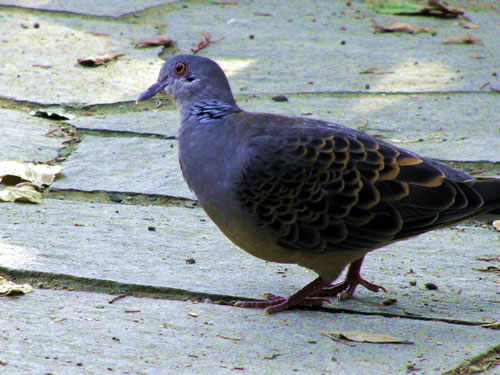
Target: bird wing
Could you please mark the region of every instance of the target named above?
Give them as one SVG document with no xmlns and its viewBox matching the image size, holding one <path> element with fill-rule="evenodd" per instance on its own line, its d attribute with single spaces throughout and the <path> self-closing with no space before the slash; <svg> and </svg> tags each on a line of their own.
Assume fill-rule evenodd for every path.
<svg viewBox="0 0 500 375">
<path fill-rule="evenodd" d="M 263 126 L 262 131 L 251 139 L 237 191 L 237 197 L 245 209 L 252 215 L 256 216 L 259 224 L 268 228 L 276 235 L 278 243 L 284 247 L 298 250 L 325 251 L 368 250 L 380 247 L 388 243 L 461 221 L 482 205 L 481 197 L 463 182 L 448 179 L 440 169 L 412 153 L 356 131 L 333 124 L 318 122 L 313 126 L 307 121 L 286 125 L 287 118 L 282 117 L 280 126 Z"/>
</svg>

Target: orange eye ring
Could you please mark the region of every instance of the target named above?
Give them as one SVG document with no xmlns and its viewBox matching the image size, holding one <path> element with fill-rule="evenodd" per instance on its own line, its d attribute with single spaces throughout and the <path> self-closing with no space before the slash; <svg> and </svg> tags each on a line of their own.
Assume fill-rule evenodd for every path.
<svg viewBox="0 0 500 375">
<path fill-rule="evenodd" d="M 179 62 L 174 67 L 174 72 L 179 75 L 183 74 L 185 72 L 186 68 L 186 67 L 185 63 Z"/>
</svg>

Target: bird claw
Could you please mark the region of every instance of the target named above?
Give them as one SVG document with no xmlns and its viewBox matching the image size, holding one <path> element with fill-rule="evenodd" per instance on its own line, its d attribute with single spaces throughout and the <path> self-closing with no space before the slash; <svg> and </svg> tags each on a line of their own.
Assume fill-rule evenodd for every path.
<svg viewBox="0 0 500 375">
<path fill-rule="evenodd" d="M 330 299 L 323 297 L 307 297 L 298 303 L 293 303 L 288 296 L 288 298 L 280 296 L 277 296 L 271 293 L 265 293 L 264 295 L 268 301 L 239 301 L 234 304 L 235 307 L 250 308 L 264 308 L 264 314 L 268 315 L 273 314 L 277 312 L 283 311 L 293 306 L 299 305 L 303 305 L 317 307 L 321 307 L 325 303 L 331 303 Z"/>
<path fill-rule="evenodd" d="M 336 296 L 338 301 L 346 300 L 352 297 L 358 285 L 361 285 L 373 292 L 377 292 L 381 290 L 387 292 L 384 287 L 369 282 L 363 279 L 360 274 L 361 267 L 363 263 L 364 257 L 361 257 L 350 264 L 344 281 L 336 284 L 328 285 L 315 293 L 316 296 Z"/>
<path fill-rule="evenodd" d="M 369 282 L 365 280 L 360 276 L 353 279 L 346 278 L 343 282 L 331 285 L 322 289 L 317 295 L 322 296 L 336 296 L 338 301 L 346 300 L 352 297 L 358 285 L 361 285 L 369 290 L 373 292 L 378 292 L 381 290 L 387 293 L 387 290 L 382 286 Z"/>
<path fill-rule="evenodd" d="M 265 294 L 267 301 L 238 301 L 233 305 L 237 307 L 250 308 L 265 308 L 264 313 L 267 315 L 276 313 L 297 305 L 322 306 L 325 302 L 330 303 L 330 300 L 325 297 L 314 295 L 328 285 L 319 277 L 297 292 L 288 297 L 283 297 L 268 293 Z"/>
</svg>

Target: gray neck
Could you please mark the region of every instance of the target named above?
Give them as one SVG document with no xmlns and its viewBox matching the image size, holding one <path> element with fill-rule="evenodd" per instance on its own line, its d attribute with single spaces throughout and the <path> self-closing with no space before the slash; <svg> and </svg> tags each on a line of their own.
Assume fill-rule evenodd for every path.
<svg viewBox="0 0 500 375">
<path fill-rule="evenodd" d="M 200 86 L 198 90 L 193 90 L 193 95 L 185 97 L 180 103 L 180 111 L 183 119 L 194 118 L 201 122 L 208 121 L 215 119 L 219 119 L 229 114 L 241 111 L 234 98 L 228 82 L 226 76 L 219 73 L 216 77 L 211 79 L 215 82 L 200 82 Z"/>
</svg>

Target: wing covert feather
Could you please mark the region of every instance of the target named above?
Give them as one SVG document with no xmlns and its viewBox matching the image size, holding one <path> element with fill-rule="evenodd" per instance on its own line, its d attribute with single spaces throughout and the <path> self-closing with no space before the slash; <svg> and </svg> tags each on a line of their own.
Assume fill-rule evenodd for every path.
<svg viewBox="0 0 500 375">
<path fill-rule="evenodd" d="M 250 215 L 256 215 L 260 225 L 266 226 L 275 233 L 279 244 L 290 249 L 309 251 L 345 251 L 377 248 L 395 240 L 406 238 L 459 220 L 470 211 L 482 204 L 480 196 L 463 183 L 448 180 L 440 169 L 412 153 L 350 129 L 303 125 L 269 127 L 268 131 L 254 137 L 249 144 L 249 152 L 237 191 L 237 197 Z"/>
</svg>

